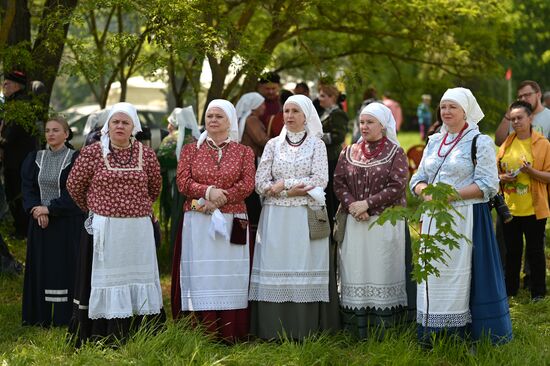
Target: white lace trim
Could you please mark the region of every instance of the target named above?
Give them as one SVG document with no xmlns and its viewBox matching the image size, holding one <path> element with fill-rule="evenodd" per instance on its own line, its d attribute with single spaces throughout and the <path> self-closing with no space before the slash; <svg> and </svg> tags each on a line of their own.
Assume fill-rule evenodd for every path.
<svg viewBox="0 0 550 366">
<path fill-rule="evenodd" d="M 264 280 L 268 278 L 272 281 L 286 281 L 290 279 L 294 280 L 301 279 L 299 280 L 306 279 L 316 278 L 325 279 L 328 281 L 329 270 L 309 271 L 301 271 L 303 272 L 294 271 L 288 272 L 290 271 L 264 271 L 256 268 L 252 268 L 251 276 L 264 278 Z"/>
<path fill-rule="evenodd" d="M 216 310 L 225 310 L 246 309 L 248 306 L 248 297 L 246 293 L 244 295 L 229 297 L 225 296 L 216 298 L 206 297 L 201 298 L 194 296 L 182 296 L 181 302 L 181 307 L 183 311 L 193 311 Z"/>
<path fill-rule="evenodd" d="M 135 315 L 148 315 L 160 313 L 162 306 L 162 292 L 160 287 L 160 283 L 141 284 L 134 284 L 110 287 L 96 288 L 91 289 L 89 305 L 89 319 L 95 319 L 104 318 L 108 319 L 119 318 L 126 318 Z"/>
<path fill-rule="evenodd" d="M 329 302 L 328 281 L 326 285 L 302 285 L 286 286 L 282 287 L 277 285 L 268 285 L 255 283 L 251 283 L 250 287 L 249 298 L 251 300 L 271 302 L 279 303 L 286 302 L 302 303 L 315 302 Z"/>
<path fill-rule="evenodd" d="M 440 328 L 463 327 L 472 322 L 470 310 L 466 311 L 466 312 L 458 314 L 427 314 L 421 311 L 417 311 L 417 323 L 423 326 L 427 325 L 426 324 L 426 317 L 428 321 L 427 327 Z"/>
<path fill-rule="evenodd" d="M 356 310 L 367 307 L 383 310 L 399 306 L 407 306 L 407 297 L 405 283 L 403 282 L 389 286 L 385 286 L 368 284 L 356 285 L 342 284 L 341 291 L 341 302 L 344 307 Z"/>
</svg>

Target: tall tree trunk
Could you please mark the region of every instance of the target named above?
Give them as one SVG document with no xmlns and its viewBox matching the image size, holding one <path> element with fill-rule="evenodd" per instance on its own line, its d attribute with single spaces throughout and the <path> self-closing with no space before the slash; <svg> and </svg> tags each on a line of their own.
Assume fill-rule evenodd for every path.
<svg viewBox="0 0 550 366">
<path fill-rule="evenodd" d="M 4 73 L 10 72 L 14 69 L 18 69 L 26 72 L 29 68 L 30 58 L 18 56 L 30 51 L 30 41 L 31 37 L 30 24 L 30 14 L 26 0 L 14 0 L 16 1 L 2 0 L 2 8 L 8 10 L 11 12 L 15 11 L 8 34 L 7 41 L 7 47 L 19 46 L 23 47 L 16 57 L 10 57 L 10 55 L 3 55 L 3 63 Z"/>
<path fill-rule="evenodd" d="M 0 26 L 0 47 L 4 47 L 7 44 L 10 31 L 13 22 L 16 14 L 16 0 L 5 0 L 0 3 L 0 7 L 4 16 L 3 17 L 2 22 Z"/>
<path fill-rule="evenodd" d="M 43 8 L 40 24 L 37 36 L 33 47 L 32 54 L 35 67 L 31 71 L 31 79 L 43 81 L 45 88 L 44 102 L 48 104 L 50 99 L 54 83 L 56 79 L 59 68 L 70 23 L 71 16 L 79 0 L 47 0 Z"/>
</svg>

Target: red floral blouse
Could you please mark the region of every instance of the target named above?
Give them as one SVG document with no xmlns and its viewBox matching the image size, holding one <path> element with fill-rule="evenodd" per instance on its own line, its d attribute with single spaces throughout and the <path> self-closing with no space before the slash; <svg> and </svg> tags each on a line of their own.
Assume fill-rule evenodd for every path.
<svg viewBox="0 0 550 366">
<path fill-rule="evenodd" d="M 83 148 L 70 173 L 67 183 L 67 188 L 71 196 L 80 208 L 85 211 L 89 210 L 102 216 L 115 217 L 141 217 L 150 215 L 153 203 L 159 195 L 161 184 L 161 179 L 159 163 L 153 150 L 138 141 L 133 141 L 133 148 L 112 151 L 105 159 L 102 154 L 101 144 L 98 142 Z"/>
<path fill-rule="evenodd" d="M 246 213 L 246 206 L 243 200 L 250 195 L 254 189 L 255 179 L 254 153 L 249 147 L 230 141 L 222 151 L 222 157 L 218 164 L 218 152 L 209 147 L 205 141 L 198 150 L 195 143 L 191 143 L 184 146 L 181 152 L 177 170 L 177 182 L 179 191 L 187 197 L 184 207 L 184 211 L 191 210 L 192 199 L 198 199 L 205 196 L 208 187 L 212 186 L 229 191 L 227 196 L 228 202 L 223 206 L 219 210 L 224 213 Z"/>
</svg>

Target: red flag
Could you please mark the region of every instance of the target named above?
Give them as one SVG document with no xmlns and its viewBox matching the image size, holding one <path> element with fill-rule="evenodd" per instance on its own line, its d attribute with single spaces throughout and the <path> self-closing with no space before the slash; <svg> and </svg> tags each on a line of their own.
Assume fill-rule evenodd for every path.
<svg viewBox="0 0 550 366">
<path fill-rule="evenodd" d="M 512 69 L 510 68 L 508 68 L 505 75 L 506 80 L 511 80 L 512 76 Z"/>
</svg>

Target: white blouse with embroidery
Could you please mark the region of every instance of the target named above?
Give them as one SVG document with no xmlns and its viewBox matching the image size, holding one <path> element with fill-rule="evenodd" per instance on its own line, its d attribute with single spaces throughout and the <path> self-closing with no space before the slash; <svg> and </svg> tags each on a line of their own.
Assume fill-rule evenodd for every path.
<svg viewBox="0 0 550 366">
<path fill-rule="evenodd" d="M 313 136 L 307 136 L 304 142 L 299 146 L 290 146 L 282 136 L 270 140 L 266 145 L 256 173 L 256 191 L 265 198 L 263 205 L 298 206 L 316 203 L 310 196 L 290 197 L 280 197 L 266 196 L 264 191 L 280 180 L 284 180 L 284 188 L 287 190 L 300 183 L 311 186 L 325 188 L 328 182 L 328 165 L 326 147 L 322 140 Z M 287 135 L 291 141 L 298 141 L 304 136 L 305 132 L 293 133 L 287 130 Z"/>
</svg>

